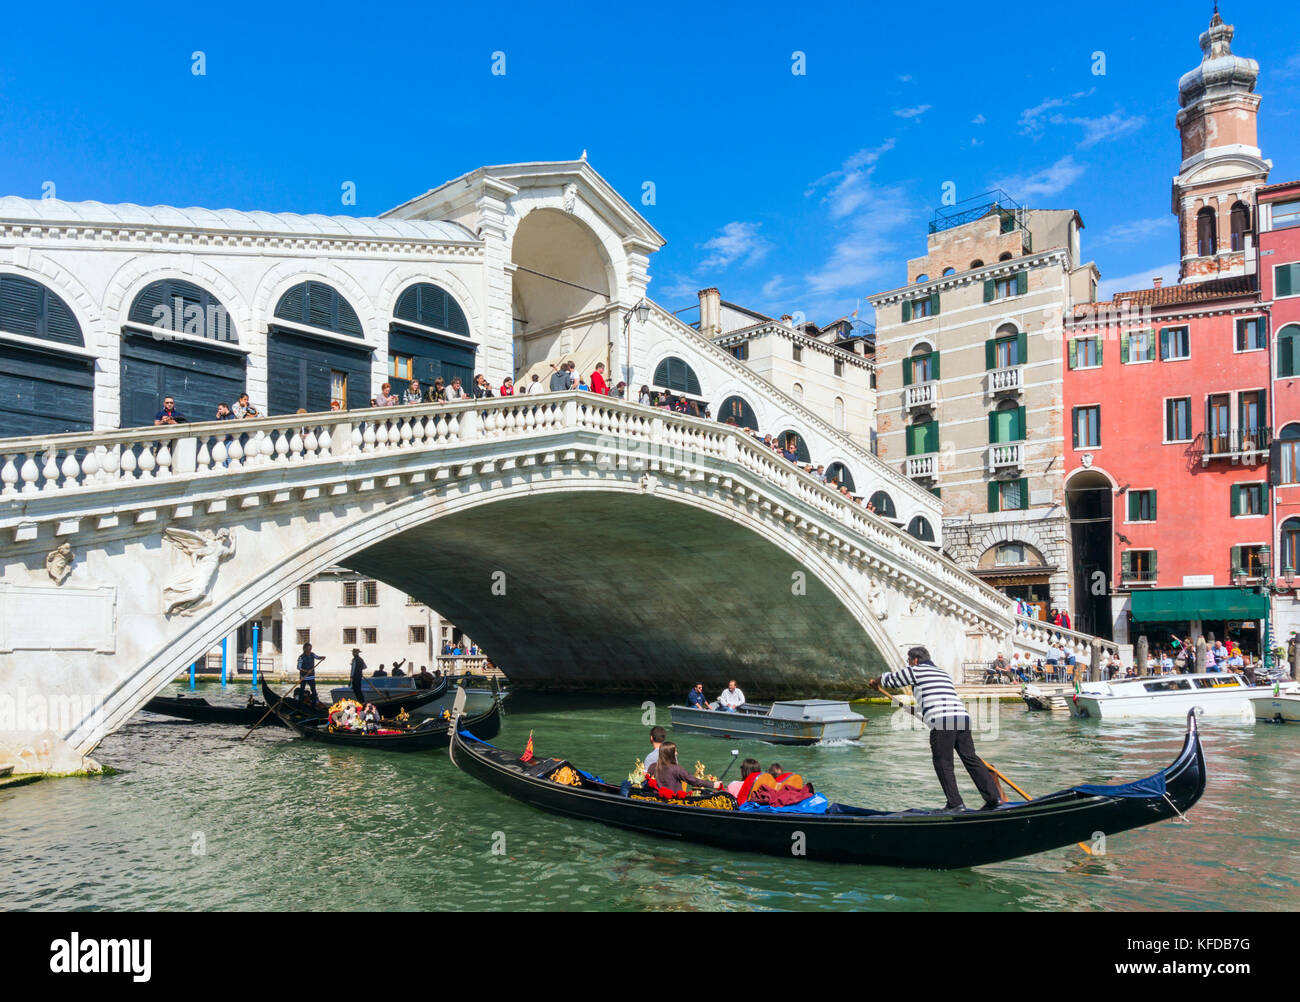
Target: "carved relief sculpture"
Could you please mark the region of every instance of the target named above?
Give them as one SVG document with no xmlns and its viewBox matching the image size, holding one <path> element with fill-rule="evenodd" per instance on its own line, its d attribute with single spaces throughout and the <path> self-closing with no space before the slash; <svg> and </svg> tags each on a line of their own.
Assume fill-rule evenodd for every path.
<svg viewBox="0 0 1300 1002">
<path fill-rule="evenodd" d="M 215 582 L 220 563 L 235 553 L 235 543 L 229 529 L 195 531 L 168 528 L 163 530 L 163 538 L 171 543 L 190 560 L 190 567 L 163 589 L 164 614 L 170 615 L 174 613 L 189 614 L 205 604 Z"/>
<path fill-rule="evenodd" d="M 67 541 L 46 555 L 45 565 L 47 572 L 56 585 L 61 585 L 71 573 L 74 556 L 71 545 Z"/>
</svg>

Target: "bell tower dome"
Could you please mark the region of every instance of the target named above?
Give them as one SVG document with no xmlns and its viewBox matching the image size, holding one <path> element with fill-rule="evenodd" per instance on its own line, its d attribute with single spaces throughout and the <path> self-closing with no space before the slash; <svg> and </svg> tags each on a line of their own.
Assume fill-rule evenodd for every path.
<svg viewBox="0 0 1300 1002">
<path fill-rule="evenodd" d="M 1233 25 L 1224 23 L 1216 4 L 1209 28 L 1200 35 L 1201 63 L 1180 78 L 1177 123 L 1181 138 L 1182 162 L 1172 186 L 1172 211 L 1178 216 L 1181 242 L 1180 281 L 1195 281 L 1255 273 L 1255 191 L 1266 182 L 1272 163 L 1261 158 L 1256 129 L 1260 96 L 1253 92 L 1260 70 L 1257 61 L 1232 54 Z"/>
</svg>

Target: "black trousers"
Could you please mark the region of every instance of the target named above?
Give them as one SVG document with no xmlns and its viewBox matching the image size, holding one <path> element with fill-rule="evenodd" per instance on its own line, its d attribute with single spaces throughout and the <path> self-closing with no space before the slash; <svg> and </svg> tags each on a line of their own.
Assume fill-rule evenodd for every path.
<svg viewBox="0 0 1300 1002">
<path fill-rule="evenodd" d="M 302 698 L 305 700 L 308 690 L 310 690 L 313 701 L 319 702 L 319 698 L 317 693 L 315 679 L 313 677 L 300 680 L 299 690 Z"/>
<path fill-rule="evenodd" d="M 969 726 L 960 729 L 936 728 L 931 730 L 930 736 L 933 764 L 946 799 L 945 807 L 954 808 L 965 806 L 956 782 L 953 763 L 954 749 L 986 803 L 999 803 L 1000 797 L 992 775 L 976 753 Z"/>
<path fill-rule="evenodd" d="M 353 682 L 352 687 L 356 700 L 364 705 L 365 701 L 362 694 L 361 685 L 359 680 Z"/>
</svg>

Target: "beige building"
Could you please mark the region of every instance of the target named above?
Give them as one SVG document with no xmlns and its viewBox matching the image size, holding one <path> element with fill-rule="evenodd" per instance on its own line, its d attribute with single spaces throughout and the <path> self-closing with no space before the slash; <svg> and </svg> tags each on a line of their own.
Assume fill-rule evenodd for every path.
<svg viewBox="0 0 1300 1002">
<path fill-rule="evenodd" d="M 874 352 L 869 339 L 852 336 L 852 324 L 844 318 L 822 329 L 812 323 L 796 324 L 788 314 L 778 320 L 721 299 L 718 288 L 699 291 L 699 331 L 753 371 L 864 447 L 874 451 L 876 394 Z M 805 456 L 800 442 L 801 460 L 818 463 L 818 456 Z M 746 424 L 747 415 L 733 414 L 739 424 Z M 782 429 L 760 429 L 765 433 L 781 434 Z"/>
<path fill-rule="evenodd" d="M 999 191 L 939 212 L 931 223 L 926 254 L 908 262 L 908 285 L 869 298 L 877 313 L 877 423 L 881 458 L 940 497 L 943 502 L 945 553 L 1005 593 L 1034 604 L 1042 615 L 1051 607 L 1068 608 L 1073 580 L 1069 524 L 1063 488 L 1063 317 L 1075 302 L 1095 301 L 1099 274 L 1094 264 L 1080 262 L 1081 219 L 1075 211 L 1026 210 Z M 876 499 L 877 511 L 891 499 Z"/>
</svg>

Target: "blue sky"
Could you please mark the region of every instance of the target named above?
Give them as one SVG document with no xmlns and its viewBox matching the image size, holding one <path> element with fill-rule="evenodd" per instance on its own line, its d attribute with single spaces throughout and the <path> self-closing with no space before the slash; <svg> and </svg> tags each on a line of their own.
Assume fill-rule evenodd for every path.
<svg viewBox="0 0 1300 1002">
<path fill-rule="evenodd" d="M 726 298 L 772 313 L 801 311 L 822 324 L 854 309 L 861 297 L 905 283 L 906 259 L 924 253 L 926 223 L 950 181 L 961 199 L 999 185 L 1032 208 L 1078 208 L 1085 222 L 1084 254 L 1100 264 L 1104 292 L 1141 286 L 1174 268 L 1177 247 L 1169 184 L 1178 167 L 1177 80 L 1200 60 L 1197 37 L 1209 22 L 1211 2 L 931 4 L 660 3 L 656 4 L 362 4 L 64 5 L 55 14 L 28 4 L 9 11 L 0 50 L 0 193 L 39 197 L 49 181 L 62 199 L 374 215 L 481 164 L 575 158 L 586 148 L 590 161 L 669 241 L 652 260 L 652 296 L 673 309 L 690 305 L 699 286 L 718 285 Z M 1277 182 L 1300 175 L 1300 6 L 1268 0 L 1226 0 L 1222 14 L 1237 27 L 1234 52 L 1260 61 L 1260 142 Z M 342 205 L 342 185 L 356 183 L 357 205 Z M 655 205 L 640 204 L 644 181 L 655 183 Z M 204 52 L 206 74 L 192 74 L 193 52 Z M 490 72 L 497 51 L 505 53 L 505 75 Z M 795 52 L 804 53 L 806 74 L 792 74 Z M 1094 74 L 1095 52 L 1105 53 L 1105 75 Z"/>
</svg>

